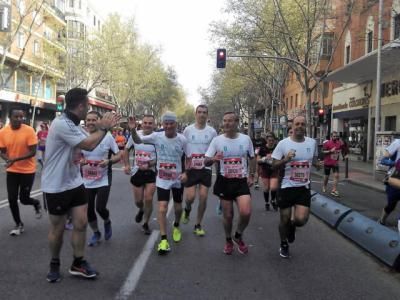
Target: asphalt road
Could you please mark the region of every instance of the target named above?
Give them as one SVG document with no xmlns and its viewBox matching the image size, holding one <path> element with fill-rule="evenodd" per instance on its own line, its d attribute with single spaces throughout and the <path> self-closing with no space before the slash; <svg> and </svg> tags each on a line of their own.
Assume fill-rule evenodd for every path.
<svg viewBox="0 0 400 300">
<path fill-rule="evenodd" d="M 201 239 L 193 235 L 193 220 L 187 225 L 181 225 L 184 239 L 178 244 L 171 243 L 172 252 L 166 256 L 158 256 L 154 248 L 158 241 L 157 231 L 150 236 L 144 236 L 134 219 L 137 210 L 133 205 L 128 177 L 120 171 L 115 171 L 109 205 L 111 212 L 114 235 L 110 241 L 102 242 L 99 246 L 87 249 L 87 258 L 101 273 L 97 280 L 83 280 L 69 276 L 67 271 L 72 259 L 71 249 L 69 244 L 70 232 L 65 232 L 65 240 L 61 257 L 63 280 L 56 284 L 48 284 L 45 278 L 48 269 L 49 255 L 47 243 L 48 220 L 46 216 L 36 221 L 32 207 L 20 207 L 26 231 L 21 237 L 9 237 L 8 232 L 14 226 L 8 207 L 0 208 L 0 253 L 1 257 L 0 272 L 0 299 L 116 299 L 122 295 L 121 299 L 398 299 L 400 294 L 400 275 L 391 271 L 384 265 L 314 217 L 310 218 L 309 223 L 298 231 L 296 242 L 291 247 L 291 259 L 279 258 L 278 213 L 264 211 L 261 191 L 253 191 L 253 216 L 243 239 L 250 245 L 250 253 L 244 257 L 236 251 L 231 257 L 222 253 L 224 238 L 221 219 L 215 212 L 217 199 L 211 195 L 203 227 L 208 233 Z M 374 192 L 346 184 L 342 189 L 342 200 L 355 197 L 355 203 L 363 201 L 384 201 L 384 194 Z M 4 200 L 5 182 L 1 176 L 1 195 Z M 154 218 L 150 225 L 154 229 L 159 229 Z M 313 188 L 317 190 L 315 182 Z"/>
</svg>

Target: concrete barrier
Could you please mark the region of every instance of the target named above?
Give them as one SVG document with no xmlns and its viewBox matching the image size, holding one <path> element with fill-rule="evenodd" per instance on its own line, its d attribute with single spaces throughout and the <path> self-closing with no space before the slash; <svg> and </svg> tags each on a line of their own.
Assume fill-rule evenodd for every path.
<svg viewBox="0 0 400 300">
<path fill-rule="evenodd" d="M 356 212 L 351 212 L 342 219 L 338 225 L 337 230 L 350 239 L 375 256 L 388 265 L 399 271 L 400 249 L 400 237 L 398 233 Z"/>
<path fill-rule="evenodd" d="M 311 198 L 311 204 L 310 208 L 312 213 L 319 218 L 331 226 L 331 227 L 336 228 L 343 218 L 352 211 L 352 209 L 341 204 L 323 195 L 316 193 L 313 194 L 313 190 L 311 193 L 312 197 Z"/>
</svg>

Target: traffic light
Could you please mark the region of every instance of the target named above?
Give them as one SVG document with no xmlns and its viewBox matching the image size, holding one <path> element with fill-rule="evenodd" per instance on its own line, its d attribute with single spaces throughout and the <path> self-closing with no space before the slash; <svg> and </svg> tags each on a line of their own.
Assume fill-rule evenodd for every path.
<svg viewBox="0 0 400 300">
<path fill-rule="evenodd" d="M 56 112 L 62 112 L 64 109 L 64 101 L 65 97 L 62 95 L 61 95 L 57 97 L 56 102 Z"/>
<path fill-rule="evenodd" d="M 226 49 L 222 48 L 218 49 L 217 50 L 217 68 L 225 68 L 226 64 Z"/>
<path fill-rule="evenodd" d="M 324 121 L 325 117 L 325 113 L 324 109 L 320 108 L 318 111 L 318 116 L 319 124 L 323 124 L 325 120 Z"/>
</svg>

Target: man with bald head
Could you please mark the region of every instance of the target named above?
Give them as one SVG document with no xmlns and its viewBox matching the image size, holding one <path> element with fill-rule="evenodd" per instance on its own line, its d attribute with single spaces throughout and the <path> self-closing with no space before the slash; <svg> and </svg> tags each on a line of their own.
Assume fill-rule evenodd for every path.
<svg viewBox="0 0 400 300">
<path fill-rule="evenodd" d="M 281 241 L 280 250 L 280 256 L 283 258 L 289 258 L 289 247 L 288 243 L 293 243 L 295 239 L 295 229 L 306 224 L 309 216 L 311 196 L 310 191 L 310 172 L 312 164 L 319 170 L 320 164 L 317 158 L 317 146 L 315 140 L 305 136 L 306 120 L 304 116 L 298 116 L 293 119 L 292 129 L 294 134 L 279 142 L 272 154 L 273 161 L 273 165 L 276 169 L 284 165 L 285 171 L 278 197 L 278 206 L 280 209 L 280 220 L 279 229 Z M 292 210 L 294 211 L 294 218 L 291 220 Z"/>
</svg>

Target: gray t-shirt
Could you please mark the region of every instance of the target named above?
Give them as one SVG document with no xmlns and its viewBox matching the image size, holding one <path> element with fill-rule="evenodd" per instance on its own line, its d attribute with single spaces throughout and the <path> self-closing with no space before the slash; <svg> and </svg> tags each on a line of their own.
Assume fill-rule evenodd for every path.
<svg viewBox="0 0 400 300">
<path fill-rule="evenodd" d="M 393 156 L 396 152 L 396 161 L 399 160 L 400 156 L 400 139 L 396 139 L 385 149 L 389 152 L 390 156 Z"/>
<path fill-rule="evenodd" d="M 73 189 L 83 184 L 83 181 L 80 172 L 81 149 L 76 146 L 89 135 L 82 129 L 80 125 L 76 125 L 64 114 L 63 114 L 54 120 L 51 124 L 46 142 L 46 153 L 44 167 L 42 174 L 41 188 L 43 192 L 50 193 L 58 193 Z"/>
</svg>

